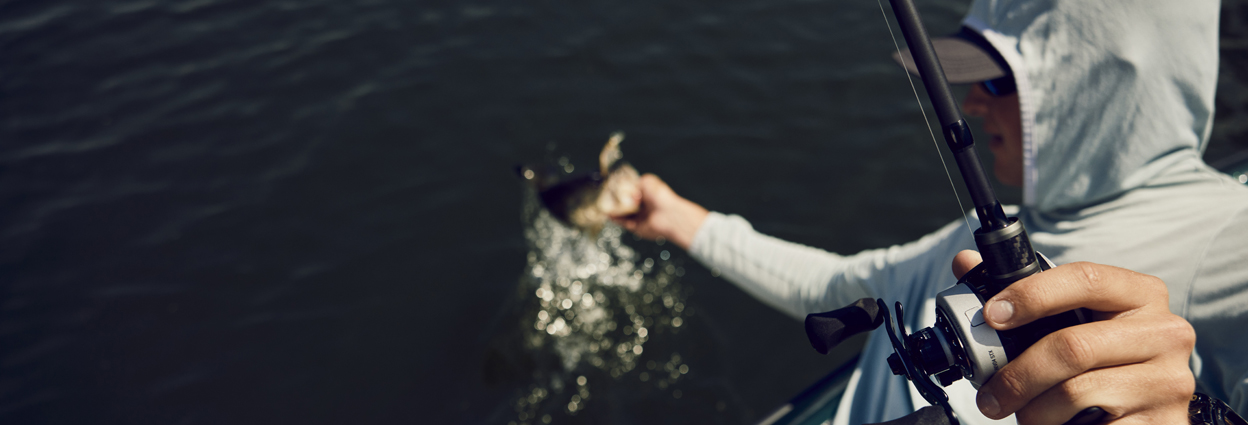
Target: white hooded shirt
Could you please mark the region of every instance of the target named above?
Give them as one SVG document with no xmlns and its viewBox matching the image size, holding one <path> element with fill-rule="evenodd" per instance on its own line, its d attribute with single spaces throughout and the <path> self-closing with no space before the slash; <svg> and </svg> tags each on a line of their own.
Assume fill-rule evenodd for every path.
<svg viewBox="0 0 1248 425">
<path fill-rule="evenodd" d="M 1205 165 L 1200 157 L 1209 138 L 1216 84 L 1219 1 L 1213 0 L 1144 0 L 1121 2 L 976 0 L 963 24 L 981 33 L 1008 62 L 1018 86 L 1024 141 L 1024 205 L 1006 211 L 1021 218 L 1035 247 L 1058 264 L 1087 261 L 1121 267 L 1160 277 L 1168 286 L 1171 311 L 1189 321 L 1198 333 L 1191 364 L 1199 390 L 1227 402 L 1237 412 L 1248 411 L 1248 301 L 1248 188 Z M 834 310 L 866 296 L 907 305 L 906 326 L 913 330 L 934 324 L 934 296 L 954 283 L 949 267 L 957 251 L 976 248 L 961 219 L 911 243 L 844 256 L 783 241 L 755 232 L 743 218 L 712 213 L 700 228 L 689 250 L 693 257 L 764 302 L 800 320 L 807 314 Z M 892 351 L 888 338 L 876 330 L 866 346 L 837 415 L 838 423 L 865 424 L 897 419 L 927 404 L 903 377 L 893 376 L 885 360 Z M 964 379 L 945 389 L 963 424 L 994 423 L 977 411 L 974 389 Z M 972 212 L 971 226 L 979 226 Z"/>
</svg>

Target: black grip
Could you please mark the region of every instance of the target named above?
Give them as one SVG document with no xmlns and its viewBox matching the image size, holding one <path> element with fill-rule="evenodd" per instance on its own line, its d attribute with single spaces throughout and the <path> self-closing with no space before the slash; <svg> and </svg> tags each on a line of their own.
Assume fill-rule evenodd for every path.
<svg viewBox="0 0 1248 425">
<path fill-rule="evenodd" d="M 936 406 L 928 406 L 922 408 L 915 412 L 897 419 L 873 425 L 952 425 L 943 408 Z"/>
<path fill-rule="evenodd" d="M 1063 425 L 1093 425 L 1102 423 L 1106 413 L 1102 408 L 1094 406 L 1082 410 L 1073 417 Z"/>
<path fill-rule="evenodd" d="M 812 346 L 821 354 L 827 354 L 829 350 L 845 340 L 859 333 L 876 329 L 881 325 L 883 319 L 879 312 L 878 303 L 872 298 L 862 298 L 845 307 L 827 312 L 807 315 L 805 322 L 805 330 Z"/>
<path fill-rule="evenodd" d="M 1026 233 L 1022 232 L 1010 238 L 994 243 L 978 246 L 988 268 L 989 275 L 994 277 L 1010 275 L 1036 263 L 1035 252 Z M 1026 276 L 1020 276 L 1012 280 L 1020 279 Z"/>
<path fill-rule="evenodd" d="M 950 425 L 949 419 L 942 408 L 937 406 L 927 406 L 915 412 L 897 419 L 872 425 Z M 1102 409 L 1098 407 L 1091 407 L 1081 411 L 1063 425 L 1093 425 L 1101 423 L 1105 416 L 1106 412 Z"/>
</svg>

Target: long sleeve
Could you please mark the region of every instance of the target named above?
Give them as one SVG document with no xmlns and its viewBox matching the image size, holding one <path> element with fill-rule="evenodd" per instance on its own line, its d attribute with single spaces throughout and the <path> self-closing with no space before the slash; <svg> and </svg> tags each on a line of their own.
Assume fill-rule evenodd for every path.
<svg viewBox="0 0 1248 425">
<path fill-rule="evenodd" d="M 689 251 L 694 258 L 709 268 L 718 269 L 724 277 L 766 304 L 800 320 L 807 314 L 840 308 L 862 297 L 902 298 L 888 294 L 894 290 L 910 293 L 935 273 L 942 278 L 939 290 L 953 283 L 949 267 L 952 257 L 961 249 L 972 249 L 968 232 L 961 231 L 963 221 L 959 220 L 915 242 L 881 249 L 867 250 L 851 256 L 845 256 L 759 234 L 744 218 L 712 212 L 696 234 Z"/>
</svg>

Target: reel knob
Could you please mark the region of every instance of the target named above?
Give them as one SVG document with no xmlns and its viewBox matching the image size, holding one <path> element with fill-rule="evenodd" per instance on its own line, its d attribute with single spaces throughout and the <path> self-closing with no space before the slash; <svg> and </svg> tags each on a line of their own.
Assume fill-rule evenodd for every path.
<svg viewBox="0 0 1248 425">
<path fill-rule="evenodd" d="M 905 366 L 896 352 L 894 352 L 888 356 L 887 361 L 893 374 L 895 375 L 906 376 L 908 378 Z"/>
<path fill-rule="evenodd" d="M 958 380 L 963 378 L 962 377 L 961 371 L 954 369 L 950 369 L 936 375 L 939 382 L 942 387 L 947 387 Z"/>
</svg>

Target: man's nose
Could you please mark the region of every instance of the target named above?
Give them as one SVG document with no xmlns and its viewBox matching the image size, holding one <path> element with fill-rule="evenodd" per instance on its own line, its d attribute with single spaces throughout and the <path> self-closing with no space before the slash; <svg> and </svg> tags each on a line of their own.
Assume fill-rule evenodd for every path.
<svg viewBox="0 0 1248 425">
<path fill-rule="evenodd" d="M 987 114 L 989 94 L 982 88 L 980 84 L 974 84 L 962 102 L 962 108 L 965 115 L 976 117 L 983 117 Z"/>
</svg>

